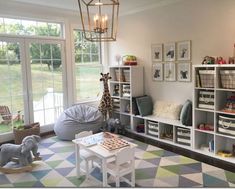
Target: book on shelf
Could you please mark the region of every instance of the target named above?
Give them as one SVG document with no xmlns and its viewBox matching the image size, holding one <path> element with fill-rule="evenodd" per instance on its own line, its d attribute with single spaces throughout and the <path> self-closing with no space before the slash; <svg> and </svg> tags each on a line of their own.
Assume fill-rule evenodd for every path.
<svg viewBox="0 0 235 189">
<path fill-rule="evenodd" d="M 196 77 L 196 87 L 201 87 L 201 83 L 199 74 L 197 72 Z"/>
</svg>

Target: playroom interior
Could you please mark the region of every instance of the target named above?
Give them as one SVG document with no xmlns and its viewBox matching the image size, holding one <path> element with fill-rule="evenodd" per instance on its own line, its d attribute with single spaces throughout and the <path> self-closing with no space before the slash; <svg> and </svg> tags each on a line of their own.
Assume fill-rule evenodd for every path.
<svg viewBox="0 0 235 189">
<path fill-rule="evenodd" d="M 208 187 L 231 188 L 235 187 L 235 27 L 235 0 L 84 0 L 10 0 L 6 1 L 0 0 L 0 174 L 0 188 L 47 188 L 75 188 L 79 187 L 92 188 L 114 187 L 163 188 L 201 188 Z"/>
</svg>

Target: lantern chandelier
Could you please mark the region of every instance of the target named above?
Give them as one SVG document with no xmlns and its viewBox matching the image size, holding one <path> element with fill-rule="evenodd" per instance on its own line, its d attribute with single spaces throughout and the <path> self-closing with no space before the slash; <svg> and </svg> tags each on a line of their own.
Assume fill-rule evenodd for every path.
<svg viewBox="0 0 235 189">
<path fill-rule="evenodd" d="M 84 35 L 85 39 L 95 42 L 103 42 L 116 41 L 116 36 L 118 24 L 119 2 L 119 0 L 78 0 L 79 9 L 81 18 L 82 28 Z"/>
</svg>

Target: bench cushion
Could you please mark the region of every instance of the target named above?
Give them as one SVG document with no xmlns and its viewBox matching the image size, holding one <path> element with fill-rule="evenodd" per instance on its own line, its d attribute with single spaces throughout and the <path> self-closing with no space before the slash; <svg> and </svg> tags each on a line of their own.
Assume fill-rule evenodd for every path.
<svg viewBox="0 0 235 189">
<path fill-rule="evenodd" d="M 169 119 L 178 120 L 179 120 L 180 116 L 181 108 L 182 110 L 182 106 L 183 105 L 179 104 L 173 102 L 167 101 L 156 101 L 155 105 L 154 106 L 154 112 L 153 112 L 155 116 Z"/>
</svg>

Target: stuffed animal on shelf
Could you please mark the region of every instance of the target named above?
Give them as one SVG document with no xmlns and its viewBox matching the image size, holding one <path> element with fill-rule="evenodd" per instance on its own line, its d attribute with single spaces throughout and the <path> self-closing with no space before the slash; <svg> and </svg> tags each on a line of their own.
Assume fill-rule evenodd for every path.
<svg viewBox="0 0 235 189">
<path fill-rule="evenodd" d="M 35 135 L 30 135 L 32 136 L 28 136 L 23 139 L 22 144 L 18 145 L 9 143 L 1 145 L 0 148 L 0 166 L 2 167 L 6 165 L 13 160 L 16 159 L 19 165 L 19 167 L 23 167 L 28 165 L 32 163 L 33 162 L 33 158 L 31 152 L 32 152 L 35 158 L 38 158 L 40 154 L 37 152 L 38 148 L 37 143 L 39 142 L 40 138 L 39 136 Z"/>
<path fill-rule="evenodd" d="M 226 64 L 226 61 L 222 58 L 224 57 L 217 57 L 216 60 L 216 64 Z"/>
<path fill-rule="evenodd" d="M 210 56 L 205 56 L 202 62 L 202 64 L 215 64 L 215 58 Z"/>
</svg>

